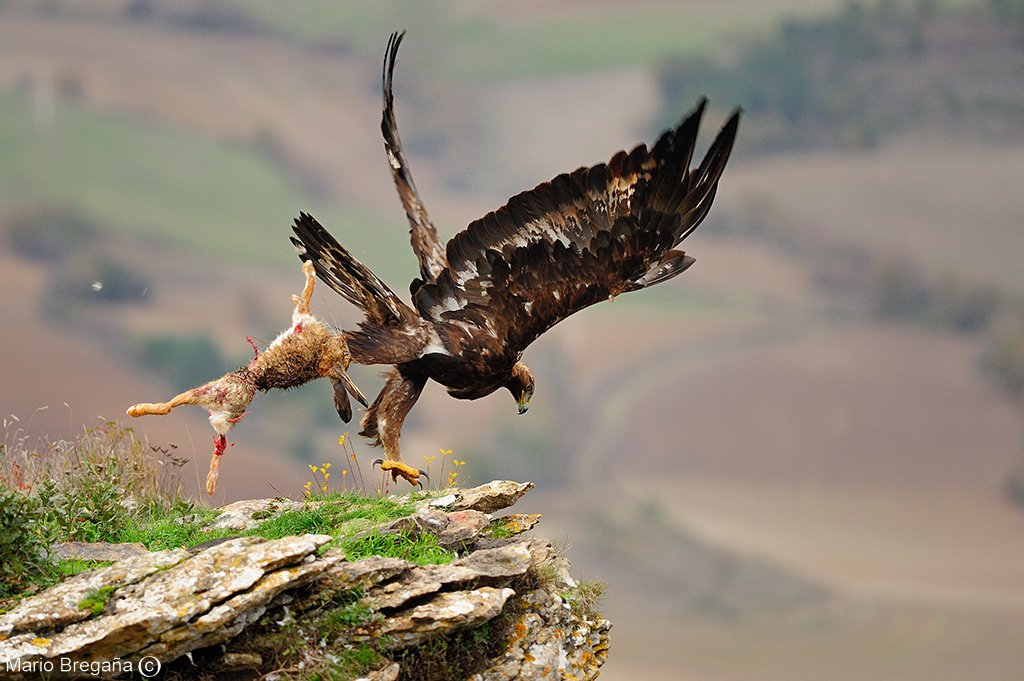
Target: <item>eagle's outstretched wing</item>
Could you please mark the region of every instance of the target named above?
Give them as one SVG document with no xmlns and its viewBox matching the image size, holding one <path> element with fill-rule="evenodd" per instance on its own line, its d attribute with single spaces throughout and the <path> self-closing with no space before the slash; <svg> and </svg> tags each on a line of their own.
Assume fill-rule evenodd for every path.
<svg viewBox="0 0 1024 681">
<path fill-rule="evenodd" d="M 737 132 L 740 112 L 733 113 L 696 169 L 689 168 L 705 103 L 703 99 L 678 127 L 663 133 L 651 150 L 644 145 L 614 155 L 608 163 L 564 174 L 510 199 L 506 205 L 474 222 L 447 243 L 448 267 L 413 295 L 418 312 L 426 319 L 455 326 L 479 343 L 517 353 L 556 323 L 591 304 L 671 278 L 686 269 L 694 260 L 675 247 L 698 226 L 709 211 Z"/>
<path fill-rule="evenodd" d="M 420 199 L 405 158 L 397 127 L 393 104 L 392 81 L 398 50 L 405 32 L 391 34 L 386 52 L 383 68 L 383 92 L 384 102 L 381 126 L 388 161 L 396 188 L 410 224 L 411 244 L 419 263 L 420 279 L 412 281 L 411 292 L 415 292 L 424 281 L 433 281 L 447 265 L 444 246 Z"/>
</svg>

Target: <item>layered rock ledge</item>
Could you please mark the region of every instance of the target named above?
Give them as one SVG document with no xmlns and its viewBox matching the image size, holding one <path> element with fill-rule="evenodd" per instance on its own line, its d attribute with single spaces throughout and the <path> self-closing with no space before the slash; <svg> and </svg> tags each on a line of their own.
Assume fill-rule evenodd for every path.
<svg viewBox="0 0 1024 681">
<path fill-rule="evenodd" d="M 402 679 L 417 678 L 489 680 L 551 678 L 594 679 L 607 655 L 610 623 L 592 612 L 584 599 L 575 598 L 579 585 L 569 573 L 569 564 L 546 540 L 522 536 L 540 520 L 537 515 L 493 515 L 516 502 L 533 484 L 498 481 L 475 488 L 415 500 L 412 514 L 361 531 L 378 535 L 397 534 L 411 541 L 427 533 L 458 556 L 449 563 L 419 565 L 399 558 L 374 556 L 349 561 L 330 535 L 307 534 L 268 540 L 252 535 L 211 542 L 210 546 L 149 552 L 136 545 L 125 549 L 127 557 L 70 578 L 21 602 L 0 617 L 0 678 L 99 678 L 147 674 L 158 660 L 163 678 L 304 678 L 329 672 L 332 678 Z M 244 531 L 266 517 L 304 504 L 286 500 L 261 500 L 224 506 L 216 526 Z M 61 555 L 119 555 L 118 548 L 60 546 Z"/>
</svg>

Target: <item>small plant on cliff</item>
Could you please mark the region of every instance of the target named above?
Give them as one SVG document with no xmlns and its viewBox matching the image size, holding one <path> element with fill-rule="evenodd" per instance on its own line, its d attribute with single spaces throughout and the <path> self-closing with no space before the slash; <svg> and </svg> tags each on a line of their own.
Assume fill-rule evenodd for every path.
<svg viewBox="0 0 1024 681">
<path fill-rule="evenodd" d="M 566 580 L 564 573 L 560 572 L 554 561 L 548 561 L 533 569 L 528 573 L 530 581 L 529 588 L 545 587 L 555 592 L 570 609 L 574 613 L 586 619 L 595 619 L 600 617 L 597 607 L 606 590 L 606 583 L 599 580 L 588 580 L 575 582 L 570 580 Z"/>
<path fill-rule="evenodd" d="M 34 500 L 40 513 L 38 527 L 49 541 L 116 541 L 131 526 L 156 511 L 166 512 L 181 498 L 177 470 L 186 461 L 176 457 L 172 449 L 152 447 L 135 437 L 131 429 L 116 422 L 104 422 L 97 426 L 89 428 L 72 440 L 42 441 L 34 444 L 5 432 L 4 456 L 0 458 L 0 482 Z"/>
<path fill-rule="evenodd" d="M 44 556 L 45 542 L 40 530 L 41 515 L 36 501 L 0 485 L 0 599 L 5 599 L 18 593 L 31 584 L 45 581 L 54 570 Z"/>
<path fill-rule="evenodd" d="M 604 594 L 607 585 L 599 580 L 580 581 L 573 587 L 560 591 L 559 596 L 569 605 L 571 610 L 580 616 L 590 620 L 599 617 L 597 606 Z"/>
<path fill-rule="evenodd" d="M 476 628 L 434 636 L 419 645 L 401 651 L 395 657 L 409 681 L 443 681 L 449 679 L 473 678 L 489 660 L 493 660 L 505 652 L 513 627 L 514 616 L 505 612 Z"/>
<path fill-rule="evenodd" d="M 332 464 L 329 462 L 325 462 L 319 466 L 308 464 L 313 480 L 305 482 L 304 489 L 304 494 L 307 499 L 311 499 L 314 495 L 327 494 L 329 487 L 329 480 L 331 476 L 330 468 Z"/>
<path fill-rule="evenodd" d="M 333 639 L 339 631 L 364 626 L 378 616 L 362 599 L 364 593 L 359 589 L 355 590 L 343 591 L 333 595 L 329 606 L 317 619 L 317 627 L 326 638 Z"/>
<path fill-rule="evenodd" d="M 81 610 L 87 610 L 91 612 L 93 616 L 99 616 L 104 610 L 106 605 L 113 596 L 116 590 L 113 586 L 103 586 L 89 593 L 77 603 L 77 607 Z"/>
<path fill-rule="evenodd" d="M 433 464 L 438 459 L 438 455 L 424 455 L 425 471 L 430 479 L 429 487 L 436 491 L 444 491 L 455 487 L 462 467 L 467 461 L 457 459 L 451 449 L 438 448 L 441 459 L 438 472 L 432 471 Z M 450 458 L 453 469 L 446 474 L 445 469 Z"/>
<path fill-rule="evenodd" d="M 370 672 L 380 667 L 385 660 L 381 653 L 370 645 L 364 644 L 341 649 L 336 655 L 336 659 L 329 667 L 323 678 L 331 681 L 358 677 L 363 678 Z"/>
<path fill-rule="evenodd" d="M 312 479 L 303 485 L 303 494 L 305 498 L 310 499 L 330 494 L 333 488 L 335 493 L 351 493 L 369 496 L 355 450 L 347 430 L 339 437 L 338 442 L 342 449 L 344 455 L 339 472 L 331 470 L 332 462 L 324 462 L 319 465 L 308 464 Z M 335 483 L 330 482 L 332 475 L 335 475 Z"/>
</svg>

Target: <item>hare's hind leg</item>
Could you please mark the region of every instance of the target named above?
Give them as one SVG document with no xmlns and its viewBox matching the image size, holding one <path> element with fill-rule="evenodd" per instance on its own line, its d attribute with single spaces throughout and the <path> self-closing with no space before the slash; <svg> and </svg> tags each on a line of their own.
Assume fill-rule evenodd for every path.
<svg viewBox="0 0 1024 681">
<path fill-rule="evenodd" d="M 127 415 L 134 417 L 146 415 L 165 415 L 178 406 L 190 404 L 200 404 L 194 389 L 180 394 L 176 396 L 167 402 L 157 403 L 142 403 L 136 404 L 128 408 Z"/>
<path fill-rule="evenodd" d="M 313 264 L 307 260 L 302 266 L 303 275 L 305 275 L 306 281 L 301 297 L 296 295 L 292 295 L 291 299 L 297 314 L 301 314 L 310 315 L 310 302 L 315 286 L 315 272 Z"/>
</svg>

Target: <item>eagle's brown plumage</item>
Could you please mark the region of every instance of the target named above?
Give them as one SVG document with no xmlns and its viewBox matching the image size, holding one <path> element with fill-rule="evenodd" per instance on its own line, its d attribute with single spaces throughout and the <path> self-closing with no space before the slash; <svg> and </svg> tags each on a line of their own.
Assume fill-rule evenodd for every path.
<svg viewBox="0 0 1024 681">
<path fill-rule="evenodd" d="M 473 222 L 443 247 L 415 189 L 399 139 L 393 109 L 392 76 L 401 34 L 394 34 L 389 43 L 384 66 L 384 109 L 382 127 L 391 171 L 410 224 L 411 242 L 420 264 L 420 277 L 411 284 L 413 306 L 408 306 L 364 266 L 353 258 L 315 219 L 304 213 L 295 221 L 293 241 L 304 261 L 312 262 L 319 277 L 366 313 L 358 330 L 346 333 L 355 363 L 393 365 L 384 387 L 362 420 L 363 434 L 384 447 L 391 471 L 415 481 L 416 472 L 400 462 L 399 437 L 402 423 L 429 378 L 446 386 L 453 397 L 475 400 L 503 387 L 510 390 L 524 412 L 533 391 L 533 377 L 520 359 L 525 348 L 551 326 L 589 305 L 670 279 L 684 271 L 695 260 L 675 247 L 701 223 L 710 208 L 736 136 L 740 111 L 733 112 L 696 169 L 689 167 L 706 103 L 703 99 L 678 127 L 664 132 L 651 149 L 642 144 L 628 153 L 620 151 L 606 163 L 564 174 L 511 198 L 506 205 Z"/>
</svg>

